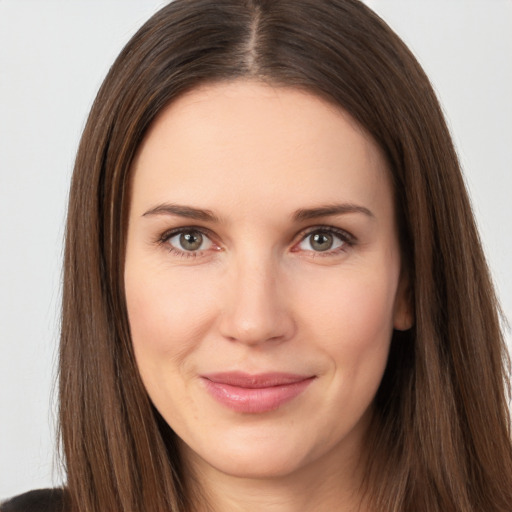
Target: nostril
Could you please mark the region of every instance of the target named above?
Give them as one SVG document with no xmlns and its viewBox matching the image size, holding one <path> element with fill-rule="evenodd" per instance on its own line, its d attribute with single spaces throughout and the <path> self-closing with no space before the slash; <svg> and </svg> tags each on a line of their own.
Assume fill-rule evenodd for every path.
<svg viewBox="0 0 512 512">
<path fill-rule="evenodd" d="M 294 331 L 294 323 L 290 312 L 283 308 L 279 308 L 275 306 L 261 310 L 252 310 L 251 314 L 246 310 L 242 312 L 242 304 L 238 302 L 238 307 L 234 308 L 231 312 L 227 311 L 224 313 L 220 322 L 220 329 L 222 336 L 230 341 L 243 343 L 253 345 L 269 342 L 283 341 L 291 337 Z"/>
</svg>

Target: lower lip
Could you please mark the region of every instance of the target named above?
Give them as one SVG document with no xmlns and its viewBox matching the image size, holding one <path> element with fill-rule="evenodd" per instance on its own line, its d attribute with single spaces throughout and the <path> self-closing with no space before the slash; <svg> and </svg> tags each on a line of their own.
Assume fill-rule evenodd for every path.
<svg viewBox="0 0 512 512">
<path fill-rule="evenodd" d="M 235 386 L 220 382 L 215 382 L 203 377 L 204 384 L 211 396 L 223 405 L 237 412 L 254 414 L 267 412 L 275 410 L 286 403 L 292 400 L 302 393 L 309 385 L 314 378 L 308 378 L 300 381 L 279 385 L 257 388 L 247 388 Z"/>
</svg>

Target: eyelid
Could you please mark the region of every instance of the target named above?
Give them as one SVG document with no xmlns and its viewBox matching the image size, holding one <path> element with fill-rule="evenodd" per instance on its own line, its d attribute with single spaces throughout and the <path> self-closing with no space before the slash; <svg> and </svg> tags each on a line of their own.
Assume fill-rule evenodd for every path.
<svg viewBox="0 0 512 512">
<path fill-rule="evenodd" d="M 219 246 L 215 241 L 211 231 L 208 229 L 203 227 L 186 225 L 174 228 L 165 231 L 157 238 L 156 243 L 175 255 L 183 257 L 195 257 L 204 256 L 206 252 L 214 250 L 220 250 Z M 183 250 L 168 243 L 170 239 L 176 236 L 188 232 L 197 232 L 210 241 L 213 247 L 211 248 L 192 251 Z"/>
<path fill-rule="evenodd" d="M 212 232 L 208 229 L 203 227 L 192 225 L 184 225 L 186 226 L 181 226 L 174 228 L 169 229 L 160 234 L 157 239 L 157 242 L 164 242 L 168 240 L 174 236 L 186 232 L 197 231 L 211 240 L 212 240 L 213 236 Z"/>
<path fill-rule="evenodd" d="M 343 243 L 342 247 L 331 250 L 326 250 L 325 252 L 317 251 L 307 251 L 319 256 L 328 256 L 346 250 L 345 246 L 351 247 L 357 244 L 357 238 L 346 230 L 336 227 L 328 225 L 317 225 L 306 228 L 297 235 L 298 240 L 293 245 L 291 251 L 296 252 L 301 251 L 296 247 L 305 240 L 310 235 L 317 232 L 323 232 L 332 234 L 340 239 Z"/>
</svg>

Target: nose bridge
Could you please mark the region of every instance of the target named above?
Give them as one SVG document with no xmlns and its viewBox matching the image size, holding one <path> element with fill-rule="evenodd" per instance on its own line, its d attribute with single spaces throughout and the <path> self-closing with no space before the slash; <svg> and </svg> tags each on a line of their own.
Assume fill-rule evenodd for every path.
<svg viewBox="0 0 512 512">
<path fill-rule="evenodd" d="M 291 313 L 284 299 L 282 286 L 283 282 L 279 263 L 270 253 L 253 252 L 241 254 L 233 261 L 229 277 L 228 296 L 223 312 L 221 327 L 222 334 L 227 338 L 248 344 L 257 344 L 272 340 L 285 340 L 292 334 L 294 326 Z"/>
</svg>

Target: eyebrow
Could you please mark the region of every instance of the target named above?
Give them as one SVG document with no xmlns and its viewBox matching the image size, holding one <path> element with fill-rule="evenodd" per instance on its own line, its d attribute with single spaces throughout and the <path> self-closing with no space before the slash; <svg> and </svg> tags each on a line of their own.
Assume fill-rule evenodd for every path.
<svg viewBox="0 0 512 512">
<path fill-rule="evenodd" d="M 329 204 L 313 208 L 301 209 L 296 210 L 292 215 L 293 221 L 298 222 L 324 217 L 352 213 L 360 213 L 372 218 L 376 217 L 368 208 L 361 206 L 348 203 L 341 204 Z M 163 203 L 145 212 L 142 216 L 163 215 L 169 215 L 182 217 L 207 222 L 217 223 L 221 220 L 210 210 L 197 208 L 189 206 L 170 203 Z"/>
<path fill-rule="evenodd" d="M 295 212 L 292 217 L 294 221 L 298 222 L 323 217 L 352 213 L 360 213 L 372 218 L 375 218 L 374 214 L 366 207 L 349 203 L 344 203 L 340 204 L 330 204 L 308 209 L 300 209 Z"/>
<path fill-rule="evenodd" d="M 196 208 L 184 205 L 180 205 L 171 203 L 163 203 L 145 212 L 142 216 L 159 215 L 170 215 L 208 222 L 219 222 L 219 218 L 210 210 Z"/>
</svg>

